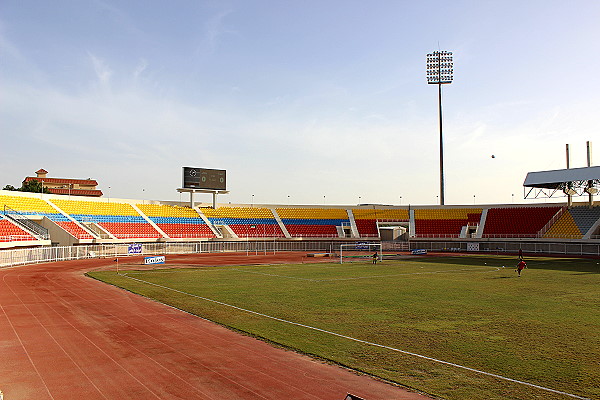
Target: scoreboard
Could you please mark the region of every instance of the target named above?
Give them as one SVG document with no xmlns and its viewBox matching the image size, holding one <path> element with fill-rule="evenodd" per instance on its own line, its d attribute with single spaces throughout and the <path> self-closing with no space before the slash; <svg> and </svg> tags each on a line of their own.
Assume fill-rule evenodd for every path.
<svg viewBox="0 0 600 400">
<path fill-rule="evenodd" d="M 183 167 L 183 188 L 194 189 L 221 190 L 226 190 L 226 170 L 209 169 L 190 167 Z"/>
</svg>

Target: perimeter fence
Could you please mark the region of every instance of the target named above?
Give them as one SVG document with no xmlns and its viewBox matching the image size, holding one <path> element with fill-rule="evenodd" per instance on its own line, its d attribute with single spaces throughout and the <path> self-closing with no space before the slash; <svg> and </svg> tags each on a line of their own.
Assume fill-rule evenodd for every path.
<svg viewBox="0 0 600 400">
<path fill-rule="evenodd" d="M 410 250 L 421 249 L 430 251 L 453 252 L 464 252 L 490 254 L 513 254 L 518 253 L 521 249 L 525 254 L 585 256 L 583 257 L 596 256 L 600 257 L 600 243 L 566 242 L 515 241 L 506 240 L 488 241 L 423 241 L 415 240 L 410 242 Z"/>
<path fill-rule="evenodd" d="M 173 242 L 155 243 L 136 243 L 102 244 L 55 247 L 43 247 L 0 250 L 0 268 L 29 264 L 97 258 L 124 257 L 140 255 L 195 254 L 202 253 L 244 252 L 248 254 L 265 254 L 286 251 L 324 252 L 337 253 L 341 244 L 350 244 L 361 245 L 356 241 L 310 241 L 238 241 Z M 475 241 L 425 241 L 414 240 L 407 242 L 382 242 L 382 251 L 405 251 L 419 249 L 443 252 L 461 252 L 497 254 L 511 254 L 518 253 L 520 249 L 527 254 L 585 256 L 600 257 L 600 243 L 566 242 L 510 241 L 479 242 Z"/>
<path fill-rule="evenodd" d="M 189 254 L 206 253 L 245 252 L 249 254 L 266 254 L 284 251 L 328 252 L 336 253 L 341 243 L 357 243 L 353 241 L 257 241 L 208 241 L 200 242 L 131 243 L 86 245 L 53 247 L 44 247 L 2 250 L 0 252 L 0 268 L 20 265 L 72 260 L 76 260 L 96 258 L 111 258 L 146 255 Z"/>
</svg>

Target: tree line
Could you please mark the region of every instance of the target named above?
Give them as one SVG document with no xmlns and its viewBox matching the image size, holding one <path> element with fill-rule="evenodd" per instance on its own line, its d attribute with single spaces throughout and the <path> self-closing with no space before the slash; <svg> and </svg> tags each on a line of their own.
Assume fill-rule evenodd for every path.
<svg viewBox="0 0 600 400">
<path fill-rule="evenodd" d="M 11 185 L 6 185 L 2 190 L 15 191 L 27 192 L 42 193 L 50 193 L 49 187 L 44 187 L 42 182 L 33 179 L 27 182 L 24 182 L 20 188 L 16 188 Z"/>
</svg>

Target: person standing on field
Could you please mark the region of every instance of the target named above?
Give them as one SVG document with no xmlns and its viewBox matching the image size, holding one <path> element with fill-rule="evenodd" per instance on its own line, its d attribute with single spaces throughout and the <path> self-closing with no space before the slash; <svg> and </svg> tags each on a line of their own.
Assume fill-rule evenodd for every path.
<svg viewBox="0 0 600 400">
<path fill-rule="evenodd" d="M 375 252 L 372 257 L 373 259 L 372 263 L 375 264 L 377 263 L 378 258 L 378 254 L 379 253 Z"/>
<path fill-rule="evenodd" d="M 520 260 L 520 261 L 517 265 L 517 270 L 519 278 L 521 276 L 521 272 L 524 268 L 528 267 L 527 266 L 524 260 Z"/>
</svg>

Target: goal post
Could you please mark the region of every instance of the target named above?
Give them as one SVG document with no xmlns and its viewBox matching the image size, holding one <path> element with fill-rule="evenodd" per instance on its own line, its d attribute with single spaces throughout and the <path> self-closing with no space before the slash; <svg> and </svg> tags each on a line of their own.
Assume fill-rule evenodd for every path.
<svg viewBox="0 0 600 400">
<path fill-rule="evenodd" d="M 340 264 L 351 262 L 361 262 L 372 261 L 374 253 L 377 253 L 377 261 L 381 262 L 383 258 L 382 247 L 382 243 L 370 242 L 360 242 L 356 243 L 348 243 L 340 244 L 340 249 L 339 253 L 340 257 Z"/>
</svg>

